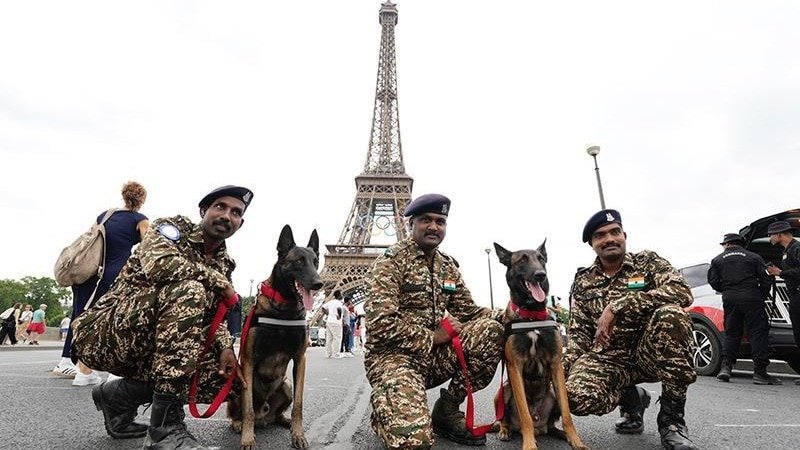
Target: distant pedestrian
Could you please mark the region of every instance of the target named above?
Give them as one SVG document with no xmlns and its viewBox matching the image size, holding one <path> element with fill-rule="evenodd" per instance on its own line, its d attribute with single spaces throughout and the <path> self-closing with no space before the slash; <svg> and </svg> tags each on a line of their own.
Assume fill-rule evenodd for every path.
<svg viewBox="0 0 800 450">
<path fill-rule="evenodd" d="M 326 317 L 326 356 L 329 358 L 341 358 L 340 348 L 342 340 L 342 318 L 344 306 L 341 300 L 341 292 L 337 289 L 334 293 L 334 299 L 330 300 L 323 305 L 324 310 L 323 313 Z"/>
<path fill-rule="evenodd" d="M 713 289 L 722 293 L 725 332 L 722 355 L 722 367 L 716 378 L 727 383 L 731 379 L 745 325 L 749 331 L 754 369 L 753 384 L 772 385 L 781 384 L 781 380 L 769 375 L 766 369 L 770 362 L 768 357 L 769 321 L 766 311 L 765 301 L 769 294 L 772 281 L 766 270 L 766 264 L 762 257 L 743 248 L 744 240 L 738 233 L 725 234 L 721 244 L 725 250 L 712 260 L 707 274 L 708 282 Z"/>
<path fill-rule="evenodd" d="M 65 340 L 69 330 L 69 326 L 71 321 L 70 317 L 64 317 L 61 322 L 60 325 L 60 337 L 63 342 Z"/>
<path fill-rule="evenodd" d="M 18 341 L 16 337 L 16 328 L 20 315 L 20 311 L 21 303 L 15 303 L 1 314 L 0 315 L 0 345 L 4 344 L 6 337 L 8 337 L 11 345 L 16 345 Z"/>
<path fill-rule="evenodd" d="M 342 342 L 340 348 L 340 354 L 344 357 L 353 357 L 352 349 L 353 335 L 353 320 L 355 316 L 351 296 L 345 296 L 342 312 Z"/>
<path fill-rule="evenodd" d="M 18 320 L 17 327 L 16 336 L 17 340 L 23 339 L 26 343 L 28 334 L 27 328 L 31 321 L 33 316 L 32 306 L 30 304 L 26 304 L 23 309 Z"/>
<path fill-rule="evenodd" d="M 355 332 L 353 351 L 358 354 L 363 355 L 364 353 L 364 337 L 365 333 L 364 324 L 364 315 L 359 315 L 356 319 Z"/>
<path fill-rule="evenodd" d="M 31 323 L 27 326 L 27 331 L 29 334 L 28 345 L 39 345 L 38 338 L 41 335 L 45 334 L 46 329 L 45 325 L 45 321 L 47 305 L 42 303 L 37 310 L 33 312 Z"/>
<path fill-rule="evenodd" d="M 780 268 L 773 265 L 768 266 L 768 274 L 785 279 L 787 292 L 789 297 L 789 311 L 795 343 L 800 348 L 800 244 L 794 239 L 793 229 L 787 221 L 778 221 L 769 225 L 767 232 L 772 245 L 783 247 L 784 249 Z M 794 382 L 800 386 L 800 379 Z"/>
</svg>

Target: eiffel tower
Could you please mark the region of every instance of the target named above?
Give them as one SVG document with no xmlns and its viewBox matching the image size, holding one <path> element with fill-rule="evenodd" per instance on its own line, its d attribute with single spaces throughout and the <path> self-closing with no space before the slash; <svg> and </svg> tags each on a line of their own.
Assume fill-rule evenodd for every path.
<svg viewBox="0 0 800 450">
<path fill-rule="evenodd" d="M 409 234 L 408 226 L 401 214 L 411 199 L 413 179 L 405 173 L 400 136 L 397 94 L 397 83 L 394 28 L 398 21 L 396 5 L 388 1 L 381 5 L 379 19 L 382 29 L 373 118 L 368 153 L 362 173 L 355 178 L 356 196 L 337 244 L 328 245 L 322 275 L 326 299 L 332 298 L 332 293 L 336 290 L 353 297 L 354 303 L 363 302 L 365 294 L 365 277 L 377 257 L 392 243 L 406 238 Z"/>
</svg>

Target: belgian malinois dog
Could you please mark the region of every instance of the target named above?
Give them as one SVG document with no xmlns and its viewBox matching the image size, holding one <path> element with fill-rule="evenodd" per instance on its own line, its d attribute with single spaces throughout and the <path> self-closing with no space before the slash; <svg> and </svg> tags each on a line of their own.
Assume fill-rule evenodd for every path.
<svg viewBox="0 0 800 450">
<path fill-rule="evenodd" d="M 535 434 L 547 434 L 566 440 L 573 449 L 587 449 L 577 434 L 569 411 L 563 366 L 561 361 L 562 349 L 561 337 L 556 323 L 549 318 L 546 307 L 546 302 L 549 285 L 546 269 L 547 255 L 544 241 L 536 250 L 509 251 L 498 244 L 493 243 L 500 262 L 507 267 L 506 278 L 511 297 L 505 312 L 506 338 L 504 350 L 510 383 L 504 383 L 504 399 L 495 398 L 495 405 L 503 400 L 505 415 L 500 421 L 499 436 L 500 440 L 509 440 L 513 430 L 521 433 L 523 450 L 537 450 Z M 564 430 L 556 429 L 555 422 L 561 417 Z"/>
<path fill-rule="evenodd" d="M 234 429 L 241 432 L 241 448 L 248 450 L 255 448 L 254 426 L 274 423 L 289 428 L 291 433 L 291 443 L 294 448 L 308 448 L 308 443 L 305 437 L 302 422 L 302 413 L 305 365 L 305 353 L 308 343 L 306 320 L 306 311 L 312 308 L 314 301 L 314 291 L 322 287 L 323 283 L 318 274 L 319 239 L 316 230 L 312 232 L 307 247 L 299 247 L 295 245 L 291 228 L 287 225 L 281 231 L 277 247 L 278 259 L 268 280 L 261 285 L 254 307 L 255 311 L 246 338 L 245 347 L 241 349 L 241 367 L 244 383 L 240 397 L 228 402 L 228 414 Z M 293 363 L 292 382 L 290 386 L 286 372 L 290 359 Z M 291 420 L 283 414 L 292 403 Z"/>
</svg>

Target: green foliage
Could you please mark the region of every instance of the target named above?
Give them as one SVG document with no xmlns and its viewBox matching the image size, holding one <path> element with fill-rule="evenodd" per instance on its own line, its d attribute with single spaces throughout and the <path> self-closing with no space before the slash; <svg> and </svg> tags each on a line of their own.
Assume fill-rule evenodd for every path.
<svg viewBox="0 0 800 450">
<path fill-rule="evenodd" d="M 4 279 L 0 281 L 0 312 L 12 306 L 16 302 L 26 303 L 27 287 L 21 282 L 16 280 Z"/>
<path fill-rule="evenodd" d="M 29 276 L 19 280 L 0 280 L 0 309 L 5 309 L 18 302 L 32 305 L 33 310 L 38 309 L 40 304 L 46 304 L 48 308 L 46 314 L 46 326 L 58 326 L 65 315 L 62 304 L 72 297 L 71 291 L 58 285 L 53 278 L 45 277 L 33 277 Z"/>
</svg>

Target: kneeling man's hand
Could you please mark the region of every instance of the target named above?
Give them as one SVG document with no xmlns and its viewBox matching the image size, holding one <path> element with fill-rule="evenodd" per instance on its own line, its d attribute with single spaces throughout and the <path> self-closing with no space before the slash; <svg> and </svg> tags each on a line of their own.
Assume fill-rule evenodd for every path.
<svg viewBox="0 0 800 450">
<path fill-rule="evenodd" d="M 223 377 L 227 377 L 232 373 L 236 373 L 243 386 L 247 386 L 242 374 L 235 354 L 233 349 L 227 348 L 221 352 L 219 359 L 219 367 L 218 374 Z"/>
<path fill-rule="evenodd" d="M 603 349 L 609 346 L 613 332 L 613 328 L 616 318 L 609 305 L 606 307 L 598 320 L 596 330 L 594 342 L 594 346 Z"/>
</svg>

